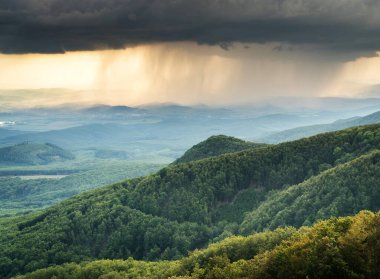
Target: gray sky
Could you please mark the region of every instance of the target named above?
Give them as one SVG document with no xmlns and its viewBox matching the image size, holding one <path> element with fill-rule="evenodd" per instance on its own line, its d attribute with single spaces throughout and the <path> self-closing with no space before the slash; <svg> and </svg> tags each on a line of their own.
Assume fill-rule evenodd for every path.
<svg viewBox="0 0 380 279">
<path fill-rule="evenodd" d="M 373 55 L 380 47 L 380 2 L 376 0 L 209 0 L 43 0 L 1 0 L 0 5 L 0 51 L 7 53 L 29 53 L 33 52 L 50 53 L 57 53 L 73 50 L 96 50 L 100 48 L 123 48 L 127 45 L 137 45 L 142 43 L 188 41 L 207 44 L 219 44 L 225 47 L 231 42 L 263 43 L 274 42 L 283 42 L 295 44 L 311 44 L 318 48 L 325 48 L 352 56 Z"/>
<path fill-rule="evenodd" d="M 359 96 L 380 84 L 378 76 L 380 65 L 377 53 L 380 49 L 380 2 L 376 0 L 171 0 L 164 1 L 136 0 L 1 0 L 0 5 L 0 80 L 0 90 L 19 89 L 64 88 L 77 91 L 80 98 L 115 104 L 135 104 L 149 102 L 214 103 L 250 102 L 270 96 L 284 95 L 307 96 Z"/>
</svg>

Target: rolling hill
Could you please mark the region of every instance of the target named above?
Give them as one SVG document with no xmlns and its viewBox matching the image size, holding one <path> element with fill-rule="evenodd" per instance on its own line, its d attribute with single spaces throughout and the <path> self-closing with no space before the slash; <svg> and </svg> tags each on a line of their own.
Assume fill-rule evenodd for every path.
<svg viewBox="0 0 380 279">
<path fill-rule="evenodd" d="M 175 164 L 182 163 L 186 163 L 191 161 L 198 160 L 206 158 L 218 156 L 223 154 L 241 151 L 247 149 L 265 146 L 265 144 L 260 144 L 246 141 L 236 138 L 223 135 L 216 136 L 212 136 L 205 140 L 195 145 L 185 152 L 185 154 L 179 158 L 174 162 Z"/>
<path fill-rule="evenodd" d="M 355 117 L 347 119 L 342 120 L 338 120 L 332 123 L 328 124 L 323 124 L 299 127 L 282 131 L 281 132 L 273 133 L 261 139 L 264 142 L 272 143 L 276 143 L 294 140 L 315 135 L 321 133 L 335 131 L 355 126 L 373 124 L 380 123 L 380 111 L 379 111 L 363 117 Z"/>
<path fill-rule="evenodd" d="M 380 209 L 379 199 L 375 199 L 379 188 L 377 179 L 379 154 L 375 151 L 380 149 L 380 125 L 369 125 L 321 135 L 282 144 L 245 150 L 167 167 L 150 176 L 130 180 L 78 195 L 43 211 L 23 216 L 1 220 L 0 235 L 0 277 L 29 272 L 52 265 L 104 258 L 115 259 L 133 257 L 137 259 L 152 260 L 178 259 L 194 249 L 203 247 L 211 241 L 216 241 L 237 233 L 243 222 L 244 233 L 261 229 L 253 226 L 246 226 L 249 217 L 244 221 L 245 212 L 249 216 L 266 203 L 270 204 L 276 192 L 287 190 L 302 194 L 297 200 L 290 194 L 289 203 L 291 208 L 308 206 L 301 197 L 327 196 L 310 215 L 300 215 L 297 220 L 286 219 L 287 224 L 297 226 L 321 218 L 344 215 L 351 215 L 362 209 Z M 347 203 L 342 193 L 353 191 L 349 186 L 349 180 L 355 187 L 365 180 L 365 191 L 351 202 L 355 205 L 346 209 L 339 206 L 339 197 Z M 272 224 L 271 219 L 260 227 L 275 227 L 284 223 Z M 336 206 L 332 208 L 329 203 L 331 199 Z M 336 190 L 332 185 L 343 185 Z M 353 169 L 362 170 L 348 174 Z M 276 198 L 281 200 L 286 193 Z M 311 187 L 316 190 L 303 191 Z"/>
<path fill-rule="evenodd" d="M 62 161 L 70 160 L 74 159 L 74 155 L 70 152 L 50 143 L 44 143 L 44 144 L 24 142 L 24 143 L 19 144 L 7 147 L 0 148 L 0 164 L 5 165 L 12 165 L 16 164 L 29 165 L 36 165 L 45 164 Z"/>
<path fill-rule="evenodd" d="M 275 192 L 270 195 L 254 210 L 245 216 L 240 229 L 242 233 L 250 233 L 254 231 L 261 231 L 289 225 L 298 227 L 312 224 L 318 220 L 333 216 L 341 216 L 350 215 L 364 209 L 375 211 L 380 210 L 380 151 L 375 151 L 369 154 L 361 156 L 358 158 L 328 170 L 297 185 L 290 186 Z"/>
</svg>

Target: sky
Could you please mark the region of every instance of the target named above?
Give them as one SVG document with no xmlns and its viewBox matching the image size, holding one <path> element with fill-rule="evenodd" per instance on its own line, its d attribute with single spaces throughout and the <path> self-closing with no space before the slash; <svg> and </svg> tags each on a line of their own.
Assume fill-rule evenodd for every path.
<svg viewBox="0 0 380 279">
<path fill-rule="evenodd" d="M 8 101 L 12 91 L 17 89 L 17 96 L 40 93 L 39 98 L 34 98 L 35 105 L 83 102 L 132 105 L 161 102 L 220 105 L 254 102 L 275 96 L 290 96 L 313 97 L 325 96 L 340 97 L 363 97 L 369 94 L 377 94 L 380 82 L 380 16 L 380 2 L 376 0 L 170 0 L 163 1 L 146 0 L 2 0 L 0 4 L 0 102 Z"/>
</svg>

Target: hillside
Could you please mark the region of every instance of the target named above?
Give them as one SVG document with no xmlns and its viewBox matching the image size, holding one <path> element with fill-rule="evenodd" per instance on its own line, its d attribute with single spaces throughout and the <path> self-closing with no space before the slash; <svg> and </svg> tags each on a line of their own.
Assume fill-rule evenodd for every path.
<svg viewBox="0 0 380 279">
<path fill-rule="evenodd" d="M 221 135 L 216 136 L 212 136 L 205 140 L 195 145 L 185 152 L 183 156 L 177 159 L 174 163 L 184 163 L 201 159 L 218 156 L 223 154 L 240 151 L 252 148 L 261 147 L 265 145 L 251 142 L 244 141 L 240 139 L 232 137 Z"/>
<path fill-rule="evenodd" d="M 52 144 L 46 143 L 42 144 L 25 142 L 23 143 L 7 147 L 0 148 L 0 164 L 5 165 L 12 165 L 16 164 L 29 165 L 36 165 L 45 164 L 62 161 L 70 160 L 74 159 L 74 155 L 70 152 Z"/>
<path fill-rule="evenodd" d="M 339 120 L 329 124 L 323 124 L 307 126 L 299 127 L 282 131 L 277 133 L 274 133 L 262 139 L 265 142 L 276 143 L 294 140 L 315 135 L 321 133 L 335 131 L 355 126 L 373 124 L 380 123 L 380 111 L 363 117 L 355 117 L 343 120 Z"/>
<path fill-rule="evenodd" d="M 245 216 L 240 228 L 243 233 L 250 233 L 254 231 L 262 231 L 288 225 L 299 227 L 312 224 L 317 220 L 324 219 L 331 216 L 341 216 L 350 215 L 364 209 L 375 211 L 380 210 L 380 151 L 374 151 L 368 155 L 364 155 L 349 162 L 328 170 L 297 185 L 290 186 L 271 194 L 254 210 Z"/>
<path fill-rule="evenodd" d="M 130 259 L 126 260 L 103 260 L 76 264 L 72 263 L 40 270 L 17 278 L 22 279 L 67 278 L 170 278 L 332 278 L 377 278 L 379 274 L 380 251 L 380 213 L 374 213 L 363 211 L 353 217 L 335 218 L 320 222 L 309 228 L 305 227 L 297 231 L 291 228 L 281 229 L 255 234 L 245 237 L 234 236 L 212 245 L 205 249 L 192 252 L 189 256 L 176 261 L 147 262 Z"/>
<path fill-rule="evenodd" d="M 142 178 L 134 179 L 85 193 L 69 199 L 42 212 L 4 220 L 0 229 L 0 240 L 1 276 L 28 272 L 54 264 L 104 258 L 112 259 L 133 257 L 137 259 L 153 260 L 162 259 L 176 259 L 197 248 L 203 247 L 212 240 L 222 239 L 237 232 L 245 212 L 252 212 L 266 201 L 268 194 L 300 183 L 308 179 L 319 179 L 312 176 L 320 174 L 329 176 L 328 169 L 338 166 L 334 171 L 339 172 L 339 165 L 357 158 L 374 150 L 380 149 L 380 125 L 371 125 L 323 134 L 301 140 L 260 148 L 255 148 L 191 162 L 167 167 L 152 175 Z M 369 164 L 372 159 L 374 166 L 368 172 L 352 174 L 352 181 L 361 181 L 361 174 L 371 180 L 371 170 L 377 168 L 377 152 L 351 163 L 356 164 Z M 334 212 L 326 210 L 325 218 L 335 214 L 340 215 L 355 214 L 357 209 L 366 209 L 367 203 L 362 203 L 364 208 L 353 207 L 351 211 Z M 329 190 L 330 179 L 319 178 L 321 183 L 328 186 L 318 186 Z M 371 206 L 375 208 L 379 206 L 377 198 Z M 372 199 L 364 194 L 359 199 Z M 378 190 L 375 183 L 372 189 Z"/>
</svg>

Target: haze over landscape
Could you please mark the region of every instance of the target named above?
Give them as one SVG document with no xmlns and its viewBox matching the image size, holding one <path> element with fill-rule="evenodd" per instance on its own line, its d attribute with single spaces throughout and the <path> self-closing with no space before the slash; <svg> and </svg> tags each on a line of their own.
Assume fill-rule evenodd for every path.
<svg viewBox="0 0 380 279">
<path fill-rule="evenodd" d="M 378 278 L 380 274 L 380 32 L 380 2 L 373 0 L 202 0 L 149 1 L 145 0 L 89 0 L 73 1 L 51 0 L 5 0 L 0 2 L 0 278 Z"/>
</svg>

